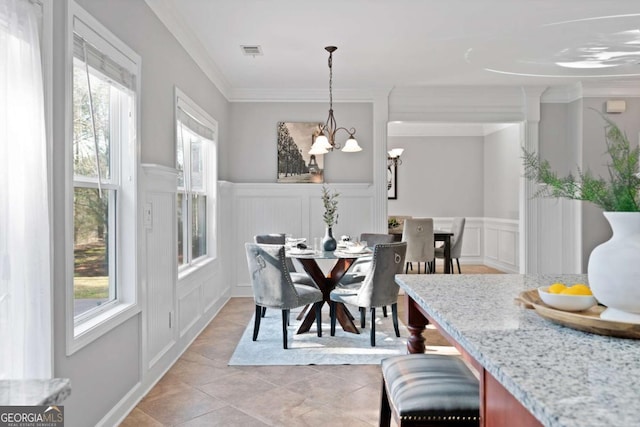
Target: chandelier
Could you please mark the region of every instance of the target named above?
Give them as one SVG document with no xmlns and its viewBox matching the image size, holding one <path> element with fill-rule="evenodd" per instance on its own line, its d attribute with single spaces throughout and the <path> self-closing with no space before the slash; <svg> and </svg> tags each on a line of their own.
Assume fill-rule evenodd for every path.
<svg viewBox="0 0 640 427">
<path fill-rule="evenodd" d="M 329 115 L 327 121 L 320 129 L 320 133 L 315 139 L 308 154 L 325 154 L 334 149 L 341 149 L 340 145 L 336 144 L 335 139 L 335 135 L 339 130 L 343 130 L 350 135 L 341 151 L 346 152 L 358 152 L 362 150 L 354 136 L 357 131 L 353 128 L 347 129 L 343 127 L 337 127 L 336 121 L 333 114 L 332 101 L 333 101 L 332 92 L 332 54 L 338 48 L 334 46 L 328 46 L 324 49 L 329 52 L 328 66 L 330 71 L 329 82 L 329 96 L 330 102 Z"/>
</svg>

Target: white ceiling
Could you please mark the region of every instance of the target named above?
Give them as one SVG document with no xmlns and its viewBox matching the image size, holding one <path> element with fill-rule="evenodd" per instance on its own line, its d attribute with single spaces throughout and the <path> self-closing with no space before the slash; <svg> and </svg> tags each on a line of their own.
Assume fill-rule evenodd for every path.
<svg viewBox="0 0 640 427">
<path fill-rule="evenodd" d="M 355 90 L 390 89 L 396 86 L 432 85 L 564 85 L 579 80 L 608 79 L 601 76 L 629 79 L 640 75 L 640 0 L 448 0 L 442 1 L 416 0 L 146 0 L 186 47 L 201 57 L 199 63 L 216 77 L 223 91 L 319 91 L 328 89 L 327 45 L 338 45 L 333 62 L 333 86 L 335 90 Z M 622 56 L 614 58 L 615 67 L 592 69 L 563 68 L 554 63 L 585 56 L 585 47 L 591 52 L 625 52 Z M 243 55 L 240 45 L 260 45 L 264 55 L 252 57 Z"/>
</svg>

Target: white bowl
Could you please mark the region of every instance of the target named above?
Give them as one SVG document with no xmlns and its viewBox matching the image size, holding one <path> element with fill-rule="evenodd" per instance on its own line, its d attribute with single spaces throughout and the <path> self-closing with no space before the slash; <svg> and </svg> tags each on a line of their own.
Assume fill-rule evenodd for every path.
<svg viewBox="0 0 640 427">
<path fill-rule="evenodd" d="M 540 297 L 544 303 L 554 308 L 566 311 L 583 311 L 598 303 L 595 297 L 590 295 L 579 295 L 557 294 L 547 292 L 548 287 L 541 287 L 537 289 Z"/>
</svg>

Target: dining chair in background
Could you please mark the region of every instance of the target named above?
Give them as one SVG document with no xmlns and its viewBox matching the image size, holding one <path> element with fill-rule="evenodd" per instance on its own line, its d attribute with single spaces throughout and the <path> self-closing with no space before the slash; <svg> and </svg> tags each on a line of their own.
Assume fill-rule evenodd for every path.
<svg viewBox="0 0 640 427">
<path fill-rule="evenodd" d="M 365 327 L 366 308 L 369 308 L 371 317 L 370 338 L 371 346 L 375 346 L 375 334 L 376 308 L 391 305 L 394 329 L 396 336 L 400 336 L 399 332 L 397 312 L 397 303 L 399 288 L 394 279 L 394 275 L 402 273 L 407 249 L 407 242 L 397 242 L 399 243 L 377 244 L 373 250 L 372 267 L 359 287 L 336 287 L 330 294 L 331 337 L 335 335 L 336 313 L 336 301 L 359 307 L 361 318 L 361 328 Z"/>
<path fill-rule="evenodd" d="M 341 283 L 346 284 L 363 281 L 372 264 L 372 255 L 359 257 L 352 265 L 348 272 L 342 280 Z M 367 246 L 373 249 L 378 244 L 393 243 L 394 239 L 394 236 L 389 234 L 373 233 L 363 233 L 359 236 L 361 242 L 367 241 Z"/>
<path fill-rule="evenodd" d="M 455 259 L 457 264 L 459 274 L 461 274 L 459 259 L 461 255 L 463 237 L 466 218 L 462 217 L 454 217 L 452 224 L 451 231 L 453 235 L 451 239 L 450 260 L 450 272 L 454 274 L 453 259 Z M 444 259 L 444 247 L 435 248 L 435 257 L 437 258 Z"/>
<path fill-rule="evenodd" d="M 293 281 L 296 283 L 316 287 L 318 286 L 311 277 L 305 272 L 297 272 L 292 259 L 287 256 L 285 260 L 288 269 Z M 286 238 L 284 233 L 272 233 L 270 234 L 262 234 L 254 236 L 254 242 L 260 244 L 268 244 L 285 245 Z M 266 312 L 266 308 L 263 309 L 262 317 L 264 317 Z"/>
<path fill-rule="evenodd" d="M 420 263 L 425 262 L 425 272 L 434 272 L 435 267 L 434 235 L 433 218 L 407 218 L 404 223 L 402 241 L 407 243 L 406 260 L 407 265 L 405 268 L 405 274 L 409 267 L 408 263 L 416 262 L 418 265 L 418 273 L 420 273 Z"/>
<path fill-rule="evenodd" d="M 321 304 L 315 304 L 323 301 L 323 295 L 319 288 L 294 282 L 286 266 L 285 247 L 280 245 L 245 243 L 246 254 L 253 291 L 255 304 L 255 313 L 253 337 L 253 341 L 257 340 L 259 329 L 264 308 L 271 308 L 280 309 L 282 313 L 283 348 L 288 349 L 287 325 L 289 321 L 289 310 L 310 304 L 314 304 L 318 337 L 322 337 L 321 320 Z"/>
</svg>

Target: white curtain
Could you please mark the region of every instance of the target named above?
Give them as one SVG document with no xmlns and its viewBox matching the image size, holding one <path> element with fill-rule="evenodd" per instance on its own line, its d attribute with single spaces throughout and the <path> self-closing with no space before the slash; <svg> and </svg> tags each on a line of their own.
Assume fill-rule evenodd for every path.
<svg viewBox="0 0 640 427">
<path fill-rule="evenodd" d="M 49 208 L 48 203 L 47 150 L 45 126 L 43 79 L 39 32 L 41 20 L 41 5 L 27 0 L 0 0 L 0 378 L 51 378 L 51 294 Z"/>
</svg>

